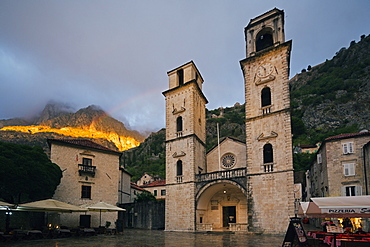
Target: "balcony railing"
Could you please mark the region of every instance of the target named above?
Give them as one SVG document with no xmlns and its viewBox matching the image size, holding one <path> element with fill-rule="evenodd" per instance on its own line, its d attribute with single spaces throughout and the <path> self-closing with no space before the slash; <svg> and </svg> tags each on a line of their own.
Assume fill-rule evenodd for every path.
<svg viewBox="0 0 370 247">
<path fill-rule="evenodd" d="M 264 171 L 265 173 L 269 172 L 273 172 L 274 170 L 273 163 L 268 163 L 263 165 Z"/>
<path fill-rule="evenodd" d="M 246 169 L 244 168 L 239 168 L 235 169 L 222 171 L 218 171 L 209 173 L 199 174 L 196 175 L 197 182 L 201 182 L 214 180 L 223 179 L 230 179 L 240 177 L 245 177 L 246 173 Z"/>
<path fill-rule="evenodd" d="M 95 176 L 96 166 L 86 165 L 81 164 L 77 165 L 79 166 L 79 174 L 80 176 L 84 175 L 88 175 L 93 177 Z"/>
<path fill-rule="evenodd" d="M 183 136 L 183 131 L 180 131 L 176 132 L 176 137 L 178 138 Z"/>
<path fill-rule="evenodd" d="M 271 112 L 271 107 L 273 106 L 269 105 L 268 106 L 262 107 L 262 114 L 264 115 L 272 113 Z"/>
<path fill-rule="evenodd" d="M 176 176 L 176 179 L 177 183 L 182 183 L 183 181 L 183 176 Z"/>
</svg>

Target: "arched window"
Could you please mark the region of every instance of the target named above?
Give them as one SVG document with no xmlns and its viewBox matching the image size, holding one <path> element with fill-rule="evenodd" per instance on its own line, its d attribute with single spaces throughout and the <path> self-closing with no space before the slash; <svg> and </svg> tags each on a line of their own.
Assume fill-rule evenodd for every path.
<svg viewBox="0 0 370 247">
<path fill-rule="evenodd" d="M 180 160 L 178 160 L 177 163 L 176 169 L 177 167 L 176 171 L 176 175 L 178 176 L 182 176 L 183 174 L 182 165 L 182 161 Z"/>
<path fill-rule="evenodd" d="M 176 121 L 176 130 L 177 132 L 181 132 L 183 129 L 183 123 L 182 118 L 183 117 L 179 116 Z"/>
<path fill-rule="evenodd" d="M 271 91 L 269 87 L 266 87 L 262 89 L 261 96 L 261 106 L 263 107 L 271 105 Z"/>
<path fill-rule="evenodd" d="M 273 150 L 272 145 L 268 143 L 269 144 L 265 144 L 263 148 L 263 161 L 265 164 L 268 163 L 273 163 Z"/>
<path fill-rule="evenodd" d="M 273 46 L 273 37 L 270 30 L 262 30 L 258 35 L 256 39 L 256 52 L 262 50 L 271 46 Z"/>
</svg>

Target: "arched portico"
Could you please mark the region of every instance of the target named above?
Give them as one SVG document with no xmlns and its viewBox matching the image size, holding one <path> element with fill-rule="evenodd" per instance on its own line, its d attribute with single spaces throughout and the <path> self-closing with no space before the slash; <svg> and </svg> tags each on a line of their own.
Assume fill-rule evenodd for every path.
<svg viewBox="0 0 370 247">
<path fill-rule="evenodd" d="M 196 216 L 197 230 L 208 230 L 228 229 L 233 231 L 240 230 L 247 230 L 247 222 L 248 218 L 247 211 L 247 192 L 241 185 L 234 181 L 228 180 L 217 180 L 219 181 L 214 181 L 207 184 L 201 189 L 199 191 L 196 197 Z"/>
</svg>

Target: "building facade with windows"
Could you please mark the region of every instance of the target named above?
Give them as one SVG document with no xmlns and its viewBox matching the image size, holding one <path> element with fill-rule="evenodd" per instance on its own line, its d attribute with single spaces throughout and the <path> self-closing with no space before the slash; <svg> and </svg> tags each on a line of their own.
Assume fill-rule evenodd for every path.
<svg viewBox="0 0 370 247">
<path fill-rule="evenodd" d="M 275 8 L 251 20 L 244 31 L 246 43 L 246 58 L 239 62 L 244 76 L 246 127 L 246 142 L 242 143 L 229 139 L 224 141 L 230 145 L 219 145 L 220 152 L 213 150 L 208 156 L 205 151 L 206 134 L 205 123 L 205 106 L 208 102 L 202 91 L 203 79 L 196 65 L 191 61 L 168 72 L 169 89 L 163 92 L 166 102 L 166 214 L 165 229 L 169 231 L 206 231 L 218 228 L 228 228 L 233 231 L 245 231 L 280 234 L 285 232 L 290 219 L 294 214 L 293 162 L 291 134 L 289 76 L 291 41 L 285 41 L 284 26 L 284 11 Z"/>
<path fill-rule="evenodd" d="M 158 200 L 164 200 L 166 197 L 166 180 L 162 179 L 162 180 L 153 181 L 153 182 L 145 184 L 141 186 L 140 187 L 153 194 L 154 197 Z"/>
<path fill-rule="evenodd" d="M 308 197 L 347 196 L 369 195 L 370 163 L 369 157 L 370 155 L 370 132 L 364 131 L 359 133 L 353 133 L 343 134 L 327 138 L 322 144 L 317 152 L 316 159 L 307 174 L 308 186 L 306 190 Z"/>
<path fill-rule="evenodd" d="M 79 206 L 93 204 L 102 201 L 110 204 L 115 205 L 119 202 L 119 195 L 118 191 L 124 187 L 119 184 L 123 181 L 120 177 L 124 172 L 120 171 L 119 163 L 121 152 L 114 151 L 91 141 L 79 139 L 48 139 L 48 143 L 50 148 L 50 158 L 52 162 L 58 165 L 63 172 L 63 176 L 60 183 L 55 192 L 53 198 L 64 202 Z M 74 227 L 81 226 L 98 227 L 100 224 L 100 216 L 98 212 L 88 212 L 81 214 L 79 218 L 76 214 L 60 214 L 60 224 Z M 117 219 L 117 212 L 105 212 L 102 218 L 102 226 L 107 220 L 113 224 Z"/>
</svg>

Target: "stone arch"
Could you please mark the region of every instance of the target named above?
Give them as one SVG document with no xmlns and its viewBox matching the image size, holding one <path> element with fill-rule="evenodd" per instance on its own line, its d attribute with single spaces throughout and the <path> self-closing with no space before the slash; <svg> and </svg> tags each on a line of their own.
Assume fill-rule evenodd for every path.
<svg viewBox="0 0 370 247">
<path fill-rule="evenodd" d="M 260 30 L 256 36 L 256 52 L 260 51 L 269 47 L 273 46 L 274 42 L 273 34 L 273 30 L 270 28 L 263 28 L 261 31 Z"/>
<path fill-rule="evenodd" d="M 230 223 L 234 223 L 239 225 L 239 229 L 242 225 L 246 226 L 248 221 L 247 200 L 247 191 L 237 182 L 230 180 L 219 180 L 208 183 L 200 189 L 196 196 L 196 221 L 198 230 L 213 230 L 231 226 Z"/>
<path fill-rule="evenodd" d="M 234 181 L 228 180 L 217 180 L 219 181 L 215 181 L 208 183 L 199 190 L 196 196 L 196 205 L 198 209 L 199 204 L 205 203 L 202 200 L 206 200 L 208 197 L 212 197 L 208 194 L 212 193 L 212 191 L 220 190 L 224 187 L 227 187 L 223 185 L 231 185 L 236 187 L 241 190 L 242 193 L 246 196 L 247 196 L 247 191 L 243 186 L 238 183 Z M 212 186 L 212 190 L 208 190 L 211 188 Z M 200 201 L 201 197 L 204 197 L 201 199 Z"/>
</svg>

